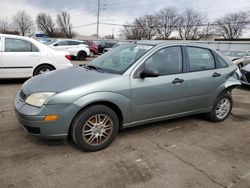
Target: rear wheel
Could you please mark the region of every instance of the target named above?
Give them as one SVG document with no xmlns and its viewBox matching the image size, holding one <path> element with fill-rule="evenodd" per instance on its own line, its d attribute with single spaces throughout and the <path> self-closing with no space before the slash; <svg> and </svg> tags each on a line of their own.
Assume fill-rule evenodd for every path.
<svg viewBox="0 0 250 188">
<path fill-rule="evenodd" d="M 71 136 L 74 142 L 78 148 L 84 151 L 89 151 L 91 152 L 100 150 L 105 148 L 109 146 L 113 141 L 118 133 L 119 123 L 118 117 L 114 111 L 106 106 L 102 105 L 95 105 L 86 109 L 79 114 L 75 119 L 72 124 L 71 132 Z"/>
<path fill-rule="evenodd" d="M 219 122 L 223 121 L 227 118 L 230 113 L 232 109 L 233 101 L 231 95 L 230 95 L 227 93 L 217 98 L 216 102 L 215 102 L 211 112 L 208 115 L 209 119 L 214 122 Z"/>
<path fill-rule="evenodd" d="M 87 53 L 83 51 L 79 51 L 81 52 L 78 52 L 77 57 L 80 61 L 81 59 L 81 61 L 86 60 L 87 54 Z"/>
<path fill-rule="evenodd" d="M 43 74 L 51 71 L 54 70 L 54 67 L 53 67 L 49 65 L 42 65 L 38 67 L 37 67 L 34 72 L 33 75 L 35 76 L 41 74 Z"/>
</svg>

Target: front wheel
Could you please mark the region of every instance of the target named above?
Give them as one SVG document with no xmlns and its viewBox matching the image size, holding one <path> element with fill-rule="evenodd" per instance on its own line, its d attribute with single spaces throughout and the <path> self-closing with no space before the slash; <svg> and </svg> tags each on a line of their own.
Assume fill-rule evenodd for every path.
<svg viewBox="0 0 250 188">
<path fill-rule="evenodd" d="M 215 102 L 211 112 L 209 113 L 208 114 L 209 119 L 214 122 L 219 122 L 223 121 L 227 118 L 230 113 L 232 109 L 233 101 L 231 95 L 230 95 L 227 93 L 217 98 L 216 102 Z"/>
<path fill-rule="evenodd" d="M 91 151 L 89 152 L 97 151 L 103 149 L 107 147 L 112 143 L 116 136 L 118 132 L 119 126 L 119 122 L 118 118 L 116 114 L 113 110 L 106 106 L 102 105 L 95 105 L 88 108 L 81 112 L 77 116 L 74 120 L 72 124 L 71 131 L 71 136 L 74 142 L 78 148 L 84 151 Z"/>
</svg>

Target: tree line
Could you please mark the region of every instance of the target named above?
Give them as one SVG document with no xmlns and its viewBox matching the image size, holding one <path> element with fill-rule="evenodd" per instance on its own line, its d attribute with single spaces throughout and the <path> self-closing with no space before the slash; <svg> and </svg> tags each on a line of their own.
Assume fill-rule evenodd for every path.
<svg viewBox="0 0 250 188">
<path fill-rule="evenodd" d="M 10 23 L 6 20 L 0 20 L 0 33 L 14 34 L 18 34 L 23 36 L 27 35 L 28 36 L 33 36 L 37 28 L 42 32 L 50 37 L 61 37 L 72 38 L 75 34 L 72 30 L 72 24 L 70 18 L 70 14 L 66 13 L 68 12 L 63 11 L 57 14 L 55 22 L 49 14 L 44 13 L 40 13 L 36 16 L 35 23 L 33 20 L 25 11 L 20 11 L 15 14 L 12 18 L 12 22 Z"/>
<path fill-rule="evenodd" d="M 148 14 L 141 17 L 135 18 L 133 22 L 125 24 L 123 28 L 120 31 L 120 35 L 127 39 L 141 40 L 142 39 L 176 39 L 195 40 L 209 36 L 211 34 L 216 34 L 221 36 L 225 39 L 231 40 L 240 38 L 244 33 L 250 23 L 250 13 L 242 11 L 226 14 L 223 16 L 210 23 L 208 19 L 207 15 L 193 9 L 186 9 L 181 13 L 174 7 L 167 7 L 153 14 Z M 7 20 L 0 20 L 0 33 L 6 33 L 32 36 L 37 29 L 50 37 L 71 38 L 77 34 L 72 31 L 73 26 L 70 18 L 70 14 L 64 11 L 57 14 L 55 21 L 48 13 L 39 13 L 34 20 L 24 11 L 19 11 L 12 18 L 12 22 L 9 23 Z"/>
<path fill-rule="evenodd" d="M 195 10 L 191 9 L 185 9 L 185 12 L 179 13 L 177 9 L 173 7 L 167 7 L 153 14 L 150 14 L 137 18 L 131 23 L 126 24 L 121 30 L 121 36 L 127 39 L 134 39 L 138 40 L 145 39 L 169 39 L 174 37 L 170 36 L 175 32 L 175 39 L 197 40 L 205 36 L 206 37 L 211 34 L 216 34 L 221 36 L 225 39 L 231 40 L 240 38 L 244 33 L 250 23 L 250 18 L 249 12 L 243 12 L 243 11 L 232 13 L 227 14 L 217 19 L 213 22 L 209 23 L 207 15 Z"/>
</svg>

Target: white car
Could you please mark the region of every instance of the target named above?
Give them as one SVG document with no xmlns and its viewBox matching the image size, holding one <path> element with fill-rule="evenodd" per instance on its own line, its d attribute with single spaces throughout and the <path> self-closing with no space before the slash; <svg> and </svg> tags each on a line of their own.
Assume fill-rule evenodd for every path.
<svg viewBox="0 0 250 188">
<path fill-rule="evenodd" d="M 50 46 L 55 49 L 61 51 L 66 51 L 70 53 L 73 56 L 79 59 L 80 60 L 85 60 L 87 56 L 90 56 L 90 52 L 89 47 L 88 45 L 84 44 L 84 42 L 79 40 L 65 39 L 61 39 L 63 40 L 59 40 L 49 45 Z"/>
<path fill-rule="evenodd" d="M 73 66 L 73 65 L 70 61 L 70 54 L 66 52 L 59 52 L 33 39 L 27 37 L 12 35 L 0 34 L 0 78 L 26 78 L 54 70 L 65 68 Z"/>
</svg>

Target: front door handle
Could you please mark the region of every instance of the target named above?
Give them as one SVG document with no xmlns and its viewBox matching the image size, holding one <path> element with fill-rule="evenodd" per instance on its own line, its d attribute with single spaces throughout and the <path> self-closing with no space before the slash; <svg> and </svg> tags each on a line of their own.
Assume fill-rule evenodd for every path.
<svg viewBox="0 0 250 188">
<path fill-rule="evenodd" d="M 179 84 L 184 82 L 184 79 L 176 78 L 171 82 L 174 84 Z"/>
<path fill-rule="evenodd" d="M 220 73 L 214 72 L 212 76 L 213 77 L 220 77 L 222 75 Z"/>
</svg>

